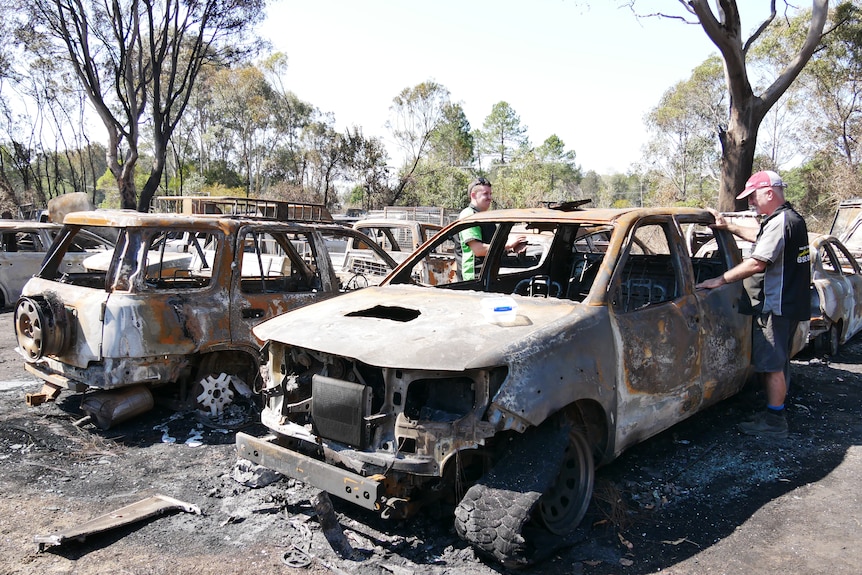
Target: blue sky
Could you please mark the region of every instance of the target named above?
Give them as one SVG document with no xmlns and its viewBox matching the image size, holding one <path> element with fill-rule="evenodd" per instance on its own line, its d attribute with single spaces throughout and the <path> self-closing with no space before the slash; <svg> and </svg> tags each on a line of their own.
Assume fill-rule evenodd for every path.
<svg viewBox="0 0 862 575">
<path fill-rule="evenodd" d="M 519 115 L 534 146 L 555 133 L 576 156 L 581 168 L 602 173 L 624 172 L 639 159 L 647 137 L 642 119 L 667 90 L 717 50 L 699 26 L 658 18 L 637 19 L 621 0 L 433 0 L 279 0 L 268 9 L 268 18 L 261 31 L 277 51 L 288 54 L 285 87 L 323 111 L 334 114 L 337 129 L 360 125 L 365 135 L 382 138 L 389 146 L 392 165 L 399 161 L 385 125 L 392 99 L 404 89 L 432 79 L 449 89 L 452 101 L 461 102 L 472 127 L 479 128 L 495 103 L 506 100 Z M 679 0 L 638 0 L 636 6 L 641 13 L 662 11 L 682 15 Z M 742 11 L 744 29 L 755 29 L 764 13 L 748 12 Z"/>
</svg>

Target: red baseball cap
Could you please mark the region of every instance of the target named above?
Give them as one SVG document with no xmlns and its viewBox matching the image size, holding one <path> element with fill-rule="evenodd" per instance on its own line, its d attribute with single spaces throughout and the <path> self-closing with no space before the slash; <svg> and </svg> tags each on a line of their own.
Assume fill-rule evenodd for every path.
<svg viewBox="0 0 862 575">
<path fill-rule="evenodd" d="M 747 181 L 744 190 L 735 197 L 738 199 L 742 199 L 759 189 L 773 187 L 779 187 L 783 188 L 787 186 L 775 171 L 759 171 L 751 176 Z"/>
</svg>

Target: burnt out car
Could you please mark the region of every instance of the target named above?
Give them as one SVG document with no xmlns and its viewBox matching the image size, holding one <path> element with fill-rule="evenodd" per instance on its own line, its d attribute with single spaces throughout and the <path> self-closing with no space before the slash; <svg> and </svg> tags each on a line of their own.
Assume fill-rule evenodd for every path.
<svg viewBox="0 0 862 575">
<path fill-rule="evenodd" d="M 838 353 L 839 346 L 847 342 L 862 329 L 862 271 L 857 261 L 846 246 L 834 236 L 810 234 L 812 286 L 812 315 L 810 323 L 809 342 L 813 344 L 816 350 L 833 355 Z"/>
<path fill-rule="evenodd" d="M 255 327 L 256 335 L 269 343 L 262 421 L 274 434 L 265 438 L 237 434 L 237 454 L 385 516 L 407 516 L 428 504 L 453 505 L 457 533 L 480 551 L 508 565 L 530 561 L 532 522 L 555 534 L 567 534 L 578 526 L 590 503 L 596 466 L 611 461 L 629 447 L 738 392 L 750 375 L 750 319 L 737 312 L 740 283 L 696 291 L 696 282 L 719 275 L 741 259 L 727 231 L 716 231 L 717 248 L 707 257 L 691 257 L 684 238 L 688 226 L 713 223 L 708 211 L 686 208 L 559 211 L 548 209 L 490 211 L 467 218 L 445 228 L 388 276 L 383 284 L 286 314 Z M 482 224 L 493 225 L 495 233 L 476 279 L 460 282 L 455 270 L 434 286 L 419 282 L 416 270 L 441 243 L 453 240 L 462 229 Z M 510 235 L 526 236 L 528 249 L 510 254 L 505 247 Z"/>
<path fill-rule="evenodd" d="M 153 406 L 152 391 L 165 391 L 166 399 L 180 407 L 196 407 L 210 415 L 219 416 L 237 392 L 246 395 L 257 385 L 261 342 L 250 331 L 256 324 L 281 313 L 335 296 L 360 283 L 355 273 L 334 267 L 328 255 L 327 245 L 362 235 L 338 224 L 315 222 L 287 222 L 240 216 L 148 214 L 119 210 L 70 213 L 39 272 L 24 286 L 14 317 L 18 346 L 27 370 L 46 383 L 51 390 L 98 391 L 85 397 L 83 407 L 103 428 Z M 117 240 L 115 249 L 83 259 L 80 268 L 70 268 L 64 263 L 77 253 L 72 249 L 83 231 L 114 230 Z M 382 266 L 391 270 L 396 265 L 382 249 L 373 245 Z"/>
<path fill-rule="evenodd" d="M 16 303 L 23 287 L 30 277 L 38 271 L 56 235 L 62 227 L 60 224 L 27 220 L 0 220 L 0 308 L 11 307 Z M 84 271 L 80 263 L 97 252 L 110 250 L 113 246 L 112 240 L 84 231 L 78 235 L 77 241 L 69 248 L 70 255 L 66 258 L 65 264 L 70 270 Z"/>
</svg>

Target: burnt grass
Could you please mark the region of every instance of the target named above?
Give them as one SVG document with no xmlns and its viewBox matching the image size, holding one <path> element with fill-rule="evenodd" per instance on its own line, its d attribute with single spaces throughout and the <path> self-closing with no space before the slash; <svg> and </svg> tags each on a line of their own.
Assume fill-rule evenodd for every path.
<svg viewBox="0 0 862 575">
<path fill-rule="evenodd" d="M 313 513 L 314 490 L 286 478 L 262 488 L 250 488 L 233 480 L 235 430 L 261 436 L 267 431 L 255 421 L 255 406 L 246 404 L 237 424 L 221 425 L 189 414 L 178 415 L 163 407 L 106 431 L 90 426 L 76 427 L 79 397 L 64 393 L 57 402 L 26 409 L 21 390 L 0 392 L 0 483 L 6 503 L 0 505 L 0 554 L 5 556 L 0 573 L 106 572 L 114 556 L 122 555 L 127 573 L 357 573 L 507 573 L 511 571 L 478 556 L 454 533 L 451 508 L 436 506 L 407 521 L 385 520 L 333 497 L 334 509 L 356 552 L 350 559 L 337 556 L 327 542 Z M 823 478 L 840 464 L 850 446 L 862 444 L 862 374 L 862 339 L 844 345 L 836 358 L 818 357 L 807 351 L 793 361 L 791 390 L 788 399 L 789 439 L 766 440 L 740 435 L 735 424 L 764 403 L 759 387 L 752 382 L 739 394 L 634 447 L 597 472 L 594 500 L 580 528 L 566 540 L 539 538 L 544 560 L 517 572 L 551 574 L 644 574 L 667 569 L 726 538 L 767 503 L 799 487 Z M 156 493 L 162 493 L 201 506 L 203 515 L 172 513 L 38 553 L 31 536 L 70 526 Z M 308 568 L 292 569 L 281 563 L 283 554 L 297 551 L 312 560 Z M 187 438 L 201 442 L 200 448 L 183 445 Z"/>
</svg>

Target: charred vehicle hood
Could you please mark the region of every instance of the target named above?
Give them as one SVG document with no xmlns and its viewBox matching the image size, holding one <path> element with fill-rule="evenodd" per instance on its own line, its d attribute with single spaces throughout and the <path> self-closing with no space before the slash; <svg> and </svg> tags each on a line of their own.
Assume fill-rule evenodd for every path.
<svg viewBox="0 0 862 575">
<path fill-rule="evenodd" d="M 482 314 L 482 300 L 495 295 L 470 291 L 439 290 L 409 286 L 371 287 L 286 313 L 259 324 L 253 331 L 258 338 L 352 358 L 374 366 L 410 369 L 462 370 L 504 364 L 536 343 L 533 338 L 537 332 L 555 332 L 574 322 L 571 313 L 588 313 L 589 308 L 567 300 L 519 297 L 513 298 L 517 304 L 517 319 L 510 323 L 491 323 Z"/>
</svg>

